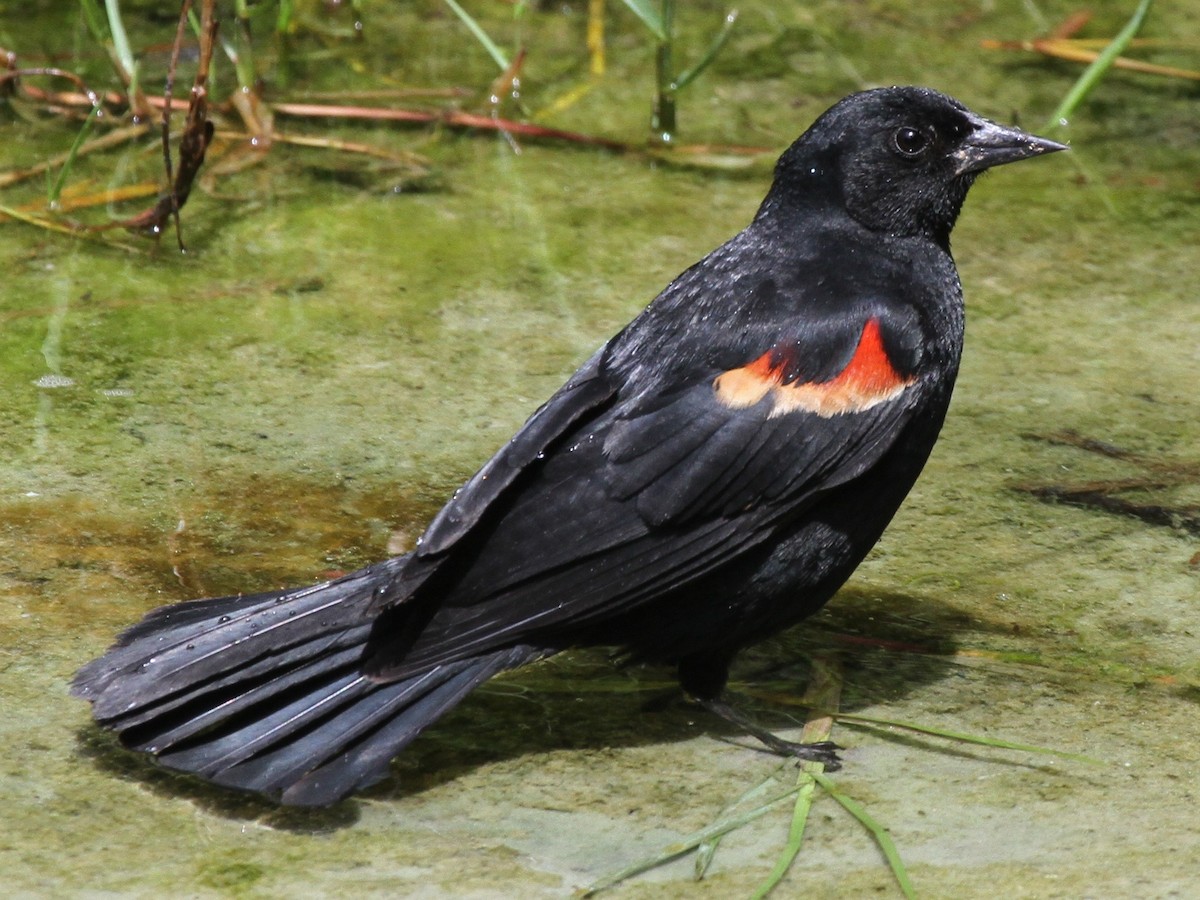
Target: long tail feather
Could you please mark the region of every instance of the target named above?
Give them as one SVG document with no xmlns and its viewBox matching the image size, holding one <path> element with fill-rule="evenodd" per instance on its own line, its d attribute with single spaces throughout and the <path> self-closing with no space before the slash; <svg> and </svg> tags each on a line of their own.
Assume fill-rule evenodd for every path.
<svg viewBox="0 0 1200 900">
<path fill-rule="evenodd" d="M 194 601 L 155 611 L 123 634 L 107 654 L 82 668 L 72 684 L 73 694 L 92 701 L 94 717 L 104 726 L 117 732 L 127 746 L 153 754 L 167 767 L 199 775 L 221 785 L 263 793 L 287 805 L 326 806 L 384 777 L 391 758 L 481 682 L 540 654 L 529 647 L 510 647 L 436 666 L 399 681 L 381 683 L 362 674 L 361 662 L 374 617 L 370 609 L 373 597 L 392 582 L 404 560 L 394 560 L 317 586 L 255 595 Z"/>
</svg>

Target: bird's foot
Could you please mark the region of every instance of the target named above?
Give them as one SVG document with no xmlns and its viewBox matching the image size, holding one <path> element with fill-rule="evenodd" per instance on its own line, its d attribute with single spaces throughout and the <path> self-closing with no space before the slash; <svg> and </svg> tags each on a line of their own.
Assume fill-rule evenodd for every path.
<svg viewBox="0 0 1200 900">
<path fill-rule="evenodd" d="M 836 751 L 842 749 L 836 743 L 828 741 L 809 743 L 788 741 L 759 726 L 740 711 L 724 700 L 696 698 L 698 703 L 709 711 L 736 726 L 759 741 L 770 751 L 775 754 L 800 760 L 822 763 L 828 771 L 838 771 L 841 767 L 841 761 Z"/>
<path fill-rule="evenodd" d="M 788 741 L 766 731 L 751 733 L 772 752 L 782 756 L 794 758 L 800 761 L 820 762 L 829 771 L 838 771 L 842 766 L 837 750 L 844 749 L 832 741 L 808 743 Z"/>
</svg>

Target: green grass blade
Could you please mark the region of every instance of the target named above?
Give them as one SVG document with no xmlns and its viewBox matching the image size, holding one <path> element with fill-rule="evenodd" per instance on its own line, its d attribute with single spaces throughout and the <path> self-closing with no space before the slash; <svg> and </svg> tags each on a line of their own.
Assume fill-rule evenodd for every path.
<svg viewBox="0 0 1200 900">
<path fill-rule="evenodd" d="M 119 5 L 119 0 L 105 0 L 105 6 L 109 28 L 116 56 L 129 78 L 133 80 L 136 64 L 129 40 L 122 21 Z"/>
<path fill-rule="evenodd" d="M 48 185 L 47 198 L 49 207 L 53 209 L 57 206 L 65 181 L 73 165 L 79 150 L 92 130 L 95 120 L 101 111 L 98 101 L 93 107 L 76 137 L 58 173 Z"/>
<path fill-rule="evenodd" d="M 454 0 L 443 0 L 472 33 L 497 64 L 501 71 L 506 71 L 509 67 L 509 61 L 504 53 L 477 22 Z"/>
<path fill-rule="evenodd" d="M 758 784 L 742 793 L 735 801 L 724 808 L 718 817 L 717 822 L 732 815 L 739 809 L 748 803 L 756 800 L 779 782 L 774 772 Z M 704 876 L 723 835 L 723 833 L 699 844 L 697 848 L 697 856 L 695 866 L 695 880 L 701 880 Z"/>
<path fill-rule="evenodd" d="M 649 0 L 623 0 L 624 4 L 636 15 L 660 43 L 664 43 L 668 41 L 667 29 L 660 13 Z"/>
<path fill-rule="evenodd" d="M 275 29 L 277 33 L 282 34 L 286 33 L 290 27 L 294 16 L 294 4 L 293 0 L 280 0 L 275 23 Z"/>
<path fill-rule="evenodd" d="M 915 900 L 917 895 L 893 841 L 885 828 L 866 812 L 865 808 L 852 798 L 841 792 L 827 776 L 818 772 L 813 772 L 810 777 L 849 812 L 871 833 L 884 855 L 902 892 L 910 900 Z"/>
<path fill-rule="evenodd" d="M 892 727 L 965 743 L 1044 755 L 1050 755 L 1096 765 L 1107 765 L 1104 761 L 1083 755 L 1048 748 L 931 727 L 911 722 L 878 718 L 853 714 L 833 713 L 836 718 L 841 721 L 877 726 Z"/>
<path fill-rule="evenodd" d="M 812 659 L 812 668 L 809 684 L 803 699 L 810 711 L 801 736 L 801 743 L 813 744 L 830 740 L 834 721 L 832 715 L 823 711 L 837 709 L 840 704 L 843 676 L 841 666 L 836 657 L 816 654 Z M 815 776 L 825 772 L 823 763 L 809 761 L 802 764 L 797 776 L 797 794 L 787 840 L 772 870 L 753 896 L 754 900 L 762 900 L 777 887 L 794 863 L 801 849 L 816 785 Z"/>
<path fill-rule="evenodd" d="M 694 869 L 694 878 L 698 881 L 703 879 L 720 844 L 721 835 L 701 844 L 697 848 Z"/>
<path fill-rule="evenodd" d="M 704 54 L 697 63 L 676 78 L 674 86 L 676 90 L 681 90 L 697 78 L 713 61 L 727 43 L 738 16 L 738 10 L 731 10 L 726 16 L 721 29 Z"/>
<path fill-rule="evenodd" d="M 801 849 L 804 833 L 811 807 L 816 783 L 812 775 L 806 771 L 801 771 L 798 781 L 797 795 L 787 843 L 777 859 L 776 864 L 764 882 L 752 896 L 752 900 L 762 900 L 776 888 L 790 868 Z"/>
<path fill-rule="evenodd" d="M 764 815 L 780 803 L 794 796 L 799 788 L 791 787 L 767 800 L 759 806 L 747 811 L 718 821 L 668 846 L 657 854 L 634 864 L 620 871 L 599 879 L 584 892 L 583 896 L 588 897 L 639 874 L 671 860 L 729 832 L 733 831 Z"/>
<path fill-rule="evenodd" d="M 1047 122 L 1045 129 L 1049 130 L 1064 126 L 1077 107 L 1098 83 L 1114 62 L 1128 46 L 1141 28 L 1152 5 L 1153 0 L 1142 0 L 1129 21 L 1122 30 L 1088 67 L 1079 78 Z"/>
<path fill-rule="evenodd" d="M 103 44 L 107 43 L 109 37 L 104 17 L 101 13 L 97 0 L 80 0 L 80 5 L 87 27 L 93 38 L 99 43 Z"/>
</svg>

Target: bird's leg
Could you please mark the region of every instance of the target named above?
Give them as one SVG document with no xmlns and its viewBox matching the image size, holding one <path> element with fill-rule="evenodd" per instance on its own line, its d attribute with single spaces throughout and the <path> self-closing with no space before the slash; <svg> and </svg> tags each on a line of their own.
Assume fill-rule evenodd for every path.
<svg viewBox="0 0 1200 900">
<path fill-rule="evenodd" d="M 720 697 L 710 699 L 695 697 L 696 701 L 708 711 L 743 730 L 766 746 L 771 752 L 784 756 L 821 763 L 830 771 L 835 771 L 841 768 L 841 763 L 836 751 L 841 748 L 831 741 L 804 743 L 788 741 L 781 738 L 752 721 L 749 717 Z"/>
</svg>

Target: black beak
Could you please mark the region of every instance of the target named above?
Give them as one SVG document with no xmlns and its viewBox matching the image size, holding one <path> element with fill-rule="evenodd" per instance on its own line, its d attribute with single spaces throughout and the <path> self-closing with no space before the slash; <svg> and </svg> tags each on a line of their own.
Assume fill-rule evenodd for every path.
<svg viewBox="0 0 1200 900">
<path fill-rule="evenodd" d="M 1030 134 L 1018 128 L 1002 126 L 986 119 L 972 117 L 975 128 L 963 141 L 960 147 L 950 155 L 955 163 L 955 176 L 979 172 L 992 167 L 1040 155 L 1069 149 L 1067 145 Z"/>
</svg>

